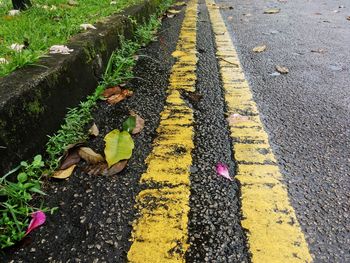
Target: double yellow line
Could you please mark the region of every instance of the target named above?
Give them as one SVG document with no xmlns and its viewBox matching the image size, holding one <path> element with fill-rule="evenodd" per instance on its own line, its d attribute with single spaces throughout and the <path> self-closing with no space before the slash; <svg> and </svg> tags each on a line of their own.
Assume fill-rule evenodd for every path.
<svg viewBox="0 0 350 263">
<path fill-rule="evenodd" d="M 188 220 L 190 189 L 189 168 L 192 162 L 191 152 L 193 148 L 193 110 L 187 106 L 180 93 L 182 90 L 195 92 L 197 58 L 196 49 L 197 0 L 189 0 L 176 49 L 172 55 L 178 59 L 172 68 L 165 107 L 161 114 L 161 120 L 157 131 L 159 135 L 153 144 L 153 150 L 147 159 L 148 169 L 141 177 L 142 190 L 136 198 L 137 219 L 133 222 L 132 244 L 128 254 L 128 262 L 185 262 L 185 254 L 188 248 Z M 238 167 L 237 178 L 241 185 L 242 212 L 243 216 L 242 226 L 247 230 L 248 244 L 251 255 L 252 262 L 272 263 L 277 262 L 308 262 L 312 261 L 303 233 L 288 198 L 288 194 L 268 141 L 268 137 L 259 118 L 259 113 L 244 75 L 235 49 L 219 11 L 212 0 L 206 0 L 215 36 L 221 76 L 228 108 L 228 114 L 239 116 L 231 127 L 231 135 L 234 141 L 234 154 Z"/>
</svg>

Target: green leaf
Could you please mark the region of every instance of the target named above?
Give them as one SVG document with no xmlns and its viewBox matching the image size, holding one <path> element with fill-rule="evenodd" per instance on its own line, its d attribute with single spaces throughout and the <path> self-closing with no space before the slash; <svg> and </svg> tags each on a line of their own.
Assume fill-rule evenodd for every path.
<svg viewBox="0 0 350 263">
<path fill-rule="evenodd" d="M 41 194 L 41 195 L 45 195 L 47 194 L 37 188 L 33 187 L 29 189 L 29 191 Z"/>
<path fill-rule="evenodd" d="M 20 183 L 24 183 L 27 179 L 27 174 L 23 172 L 21 173 L 19 173 L 17 177 L 17 179 Z"/>
<path fill-rule="evenodd" d="M 106 135 L 104 139 L 105 143 L 106 143 L 104 152 L 105 154 L 108 165 L 110 167 L 114 164 L 120 162 L 118 161 L 128 159 L 131 157 L 133 148 L 134 148 L 134 144 L 133 140 L 130 134 L 126 131 L 124 131 L 120 132 L 117 128 Z"/>
<path fill-rule="evenodd" d="M 134 129 L 136 126 L 136 117 L 134 116 L 129 116 L 123 123 L 123 130 L 128 132 L 131 133 Z"/>
</svg>

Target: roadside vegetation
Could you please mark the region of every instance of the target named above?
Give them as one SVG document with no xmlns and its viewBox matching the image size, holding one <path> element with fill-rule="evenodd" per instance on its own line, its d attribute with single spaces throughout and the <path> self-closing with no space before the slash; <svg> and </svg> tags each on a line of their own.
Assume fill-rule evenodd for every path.
<svg viewBox="0 0 350 263">
<path fill-rule="evenodd" d="M 67 43 L 70 37 L 84 30 L 80 25 L 83 24 L 93 24 L 104 17 L 119 12 L 126 7 L 141 2 L 141 0 L 119 0 L 115 1 L 105 0 L 40 0 L 32 0 L 33 6 L 27 10 L 16 13 L 11 13 L 12 5 L 11 0 L 0 0 L 0 78 L 17 69 L 27 65 L 35 65 L 38 59 L 48 53 L 48 49 L 54 45 L 62 45 Z"/>
<path fill-rule="evenodd" d="M 141 131 L 143 127 L 143 120 L 135 113 L 131 113 L 126 118 L 121 131 L 115 129 L 105 136 L 106 147 L 104 157 L 89 148 L 81 146 L 80 142 L 88 140 L 89 136 L 88 127 L 93 122 L 92 111 L 99 100 L 105 100 L 110 104 L 115 104 L 125 99 L 134 93 L 122 87 L 122 84 L 133 78 L 132 69 L 136 62 L 136 52 L 142 47 L 154 39 L 154 35 L 160 24 L 159 16 L 171 5 L 172 0 L 164 0 L 159 7 L 157 14 L 151 17 L 147 24 L 139 25 L 133 41 L 123 41 L 120 49 L 114 52 L 110 58 L 106 71 L 96 91 L 78 106 L 69 110 L 62 125 L 60 130 L 50 137 L 46 147 L 45 160 L 38 154 L 32 162 L 22 162 L 19 166 L 0 178 L 0 247 L 4 248 L 13 245 L 20 240 L 33 229 L 45 221 L 45 217 L 34 217 L 39 212 L 53 212 L 56 208 L 48 209 L 43 203 L 38 207 L 33 206 L 33 203 L 38 204 L 43 199 L 38 197 L 46 194 L 42 190 L 42 180 L 51 177 L 62 179 L 68 178 L 72 173 L 77 162 L 81 159 L 85 160 L 90 166 L 89 174 L 111 175 L 121 171 L 127 165 L 127 160 L 131 157 L 133 146 L 131 135 Z M 116 140 L 125 147 L 123 151 L 110 150 Z M 90 135 L 98 133 L 98 128 L 93 125 L 90 130 Z M 91 2 L 97 5 L 101 0 L 96 1 L 86 0 L 85 3 Z M 129 153 L 126 157 L 124 154 L 126 148 Z M 61 1 L 49 1 L 53 2 L 63 2 Z M 125 3 L 130 1 L 119 1 Z M 28 222 L 31 215 L 32 220 Z"/>
</svg>

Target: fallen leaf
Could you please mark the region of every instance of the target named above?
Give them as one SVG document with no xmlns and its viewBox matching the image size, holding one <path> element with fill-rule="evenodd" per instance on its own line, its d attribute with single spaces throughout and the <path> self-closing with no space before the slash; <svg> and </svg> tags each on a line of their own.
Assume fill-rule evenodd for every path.
<svg viewBox="0 0 350 263">
<path fill-rule="evenodd" d="M 134 116 L 129 116 L 123 123 L 123 131 L 126 131 L 130 133 L 132 132 L 136 125 L 136 117 Z"/>
<path fill-rule="evenodd" d="M 104 175 L 111 176 L 116 174 L 122 171 L 126 166 L 128 162 L 128 160 L 123 160 L 113 165 L 102 174 Z"/>
<path fill-rule="evenodd" d="M 350 21 L 350 17 L 349 15 L 346 19 Z"/>
<path fill-rule="evenodd" d="M 289 71 L 288 68 L 283 66 L 277 65 L 275 66 L 277 67 L 275 67 L 277 71 L 278 72 L 282 74 L 286 74 L 290 72 Z"/>
<path fill-rule="evenodd" d="M 280 12 L 280 9 L 278 8 L 269 8 L 265 10 L 264 13 L 265 14 L 275 14 Z"/>
<path fill-rule="evenodd" d="M 78 152 L 81 158 L 85 160 L 87 163 L 94 164 L 99 163 L 104 161 L 104 159 L 102 155 L 97 153 L 90 148 L 88 147 L 81 147 Z"/>
<path fill-rule="evenodd" d="M 174 14 L 178 14 L 182 11 L 180 10 L 171 9 L 167 11 L 167 13 Z"/>
<path fill-rule="evenodd" d="M 99 135 L 99 130 L 96 124 L 94 123 L 90 128 L 88 131 L 89 135 L 96 137 Z"/>
<path fill-rule="evenodd" d="M 223 163 L 218 163 L 216 166 L 216 171 L 218 175 L 223 177 L 231 181 L 232 181 L 234 180 L 230 177 L 227 165 Z"/>
<path fill-rule="evenodd" d="M 7 59 L 3 58 L 0 58 L 0 64 L 8 64 L 9 63 Z"/>
<path fill-rule="evenodd" d="M 81 159 L 80 155 L 78 153 L 78 148 L 74 148 L 76 149 L 69 151 L 69 152 L 65 157 L 61 163 L 59 170 L 64 170 L 72 166 L 73 165 L 78 164 Z"/>
<path fill-rule="evenodd" d="M 16 51 L 19 52 L 20 52 L 24 49 L 25 45 L 23 44 L 14 43 L 14 45 L 13 43 L 10 47 L 11 49 Z"/>
<path fill-rule="evenodd" d="M 80 28 L 84 30 L 91 29 L 96 29 L 96 27 L 91 24 L 82 24 L 81 23 Z"/>
<path fill-rule="evenodd" d="M 135 127 L 132 131 L 132 134 L 136 134 L 141 132 L 143 130 L 145 123 L 144 119 L 142 118 L 134 112 L 132 111 L 131 110 L 130 115 L 135 117 Z"/>
<path fill-rule="evenodd" d="M 129 90 L 125 89 L 123 90 L 122 90 L 120 94 L 113 95 L 107 98 L 107 101 L 108 103 L 113 105 L 123 100 L 128 97 L 129 97 L 133 95 L 133 92 Z"/>
<path fill-rule="evenodd" d="M 51 46 L 49 50 L 50 54 L 69 54 L 74 51 L 73 49 L 69 49 L 67 46 L 63 45 L 55 45 Z"/>
<path fill-rule="evenodd" d="M 87 166 L 84 170 L 85 172 L 91 176 L 102 175 L 106 174 L 108 170 L 108 166 L 106 162 L 96 164 Z"/>
<path fill-rule="evenodd" d="M 10 10 L 8 13 L 9 16 L 15 16 L 20 14 L 20 10 L 12 9 L 14 10 Z"/>
<path fill-rule="evenodd" d="M 118 86 L 113 86 L 115 87 L 112 87 L 105 89 L 103 93 L 102 94 L 103 97 L 107 98 L 113 95 L 116 95 L 121 93 L 122 89 Z"/>
<path fill-rule="evenodd" d="M 105 146 L 105 150 L 104 150 L 108 167 L 110 167 L 114 164 L 117 163 L 122 160 L 128 159 L 131 157 L 133 148 L 134 148 L 134 144 L 133 140 L 128 132 L 124 131 L 120 132 L 117 128 L 107 134 L 104 139 L 106 145 Z"/>
<path fill-rule="evenodd" d="M 183 6 L 187 4 L 184 2 L 178 2 L 173 5 L 174 6 Z"/>
<path fill-rule="evenodd" d="M 70 0 L 66 3 L 68 3 L 68 5 L 72 6 L 76 6 L 80 4 L 76 1 L 74 0 Z"/>
<path fill-rule="evenodd" d="M 65 179 L 71 176 L 76 166 L 76 164 L 75 164 L 64 170 L 61 170 L 55 171 L 52 177 L 58 179 Z"/>
<path fill-rule="evenodd" d="M 31 220 L 27 230 L 25 234 L 26 235 L 27 235 L 33 230 L 39 227 L 44 224 L 46 220 L 46 216 L 44 212 L 39 210 L 31 214 L 32 219 Z"/>
<path fill-rule="evenodd" d="M 232 125 L 242 122 L 248 121 L 249 119 L 249 117 L 247 116 L 243 116 L 239 114 L 235 113 L 236 114 L 231 114 L 227 119 L 230 125 Z"/>
<path fill-rule="evenodd" d="M 324 49 L 320 48 L 318 49 L 312 49 L 311 52 L 316 53 L 323 53 L 328 52 Z"/>
<path fill-rule="evenodd" d="M 265 45 L 260 45 L 262 46 L 257 46 L 253 48 L 253 52 L 260 53 L 266 50 L 267 46 Z"/>
</svg>

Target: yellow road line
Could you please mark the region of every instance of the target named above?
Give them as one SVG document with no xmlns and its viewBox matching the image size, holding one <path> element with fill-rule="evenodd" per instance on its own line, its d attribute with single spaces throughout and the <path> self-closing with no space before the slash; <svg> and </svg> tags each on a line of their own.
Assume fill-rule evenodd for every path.
<svg viewBox="0 0 350 263">
<path fill-rule="evenodd" d="M 180 93 L 182 90 L 189 91 L 195 91 L 197 57 L 196 52 L 196 34 L 197 0 L 189 0 L 176 49 L 173 55 L 177 60 L 172 69 L 170 77 L 166 105 L 161 114 L 161 120 L 157 131 L 159 135 L 153 143 L 153 150 L 146 160 L 148 166 L 147 170 L 141 177 L 141 183 L 145 189 L 138 194 L 135 205 L 139 216 L 133 224 L 132 244 L 127 257 L 130 262 L 150 262 L 154 263 L 161 262 L 185 262 L 185 253 L 188 248 L 188 220 L 190 189 L 189 168 L 192 162 L 191 152 L 194 147 L 193 142 L 193 110 L 187 106 Z"/>
<path fill-rule="evenodd" d="M 267 135 L 259 118 L 259 113 L 241 67 L 238 56 L 219 11 L 215 6 L 213 0 L 206 0 L 215 36 L 217 47 L 217 55 L 219 62 L 221 76 L 225 92 L 225 98 L 228 108 L 228 113 L 249 116 L 248 120 L 242 118 L 231 125 L 231 135 L 234 141 L 234 153 L 238 166 L 238 173 L 237 178 L 241 185 L 241 195 L 243 219 L 241 224 L 247 231 L 248 242 L 253 262 L 271 263 L 276 262 L 284 263 L 293 262 L 311 262 L 312 260 L 306 241 L 295 214 L 294 210 L 289 201 L 287 190 L 283 182 L 283 178 L 279 170 L 269 144 Z"/>
</svg>

